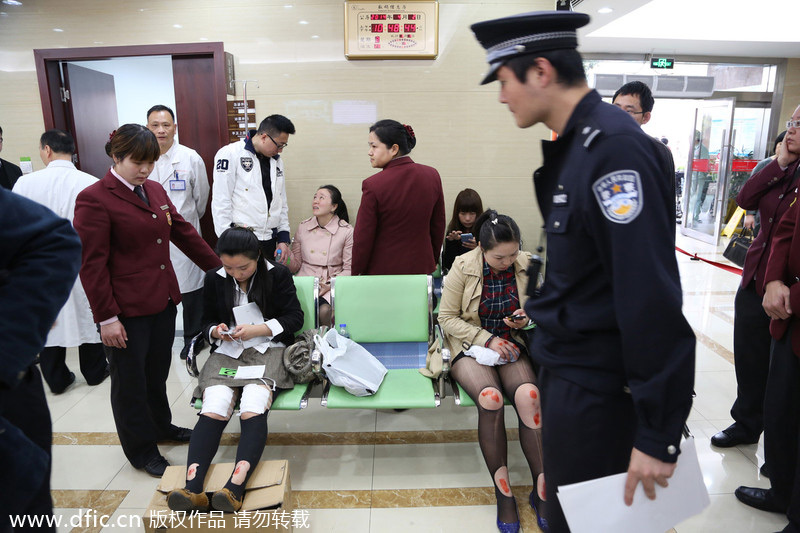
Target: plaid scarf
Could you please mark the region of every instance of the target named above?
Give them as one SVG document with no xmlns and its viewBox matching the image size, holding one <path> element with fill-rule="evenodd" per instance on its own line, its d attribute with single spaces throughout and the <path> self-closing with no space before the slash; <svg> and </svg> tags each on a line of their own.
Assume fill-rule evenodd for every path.
<svg viewBox="0 0 800 533">
<path fill-rule="evenodd" d="M 504 323 L 503 318 L 509 316 L 516 310 L 520 308 L 520 304 L 514 268 L 514 264 L 506 270 L 495 274 L 484 259 L 483 264 L 483 286 L 479 308 L 479 315 L 482 327 L 497 337 L 517 344 L 511 335 L 511 328 Z"/>
</svg>

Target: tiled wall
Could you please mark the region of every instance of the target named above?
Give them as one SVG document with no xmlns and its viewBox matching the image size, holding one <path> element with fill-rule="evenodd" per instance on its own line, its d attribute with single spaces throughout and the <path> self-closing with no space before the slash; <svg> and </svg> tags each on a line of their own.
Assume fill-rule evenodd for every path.
<svg viewBox="0 0 800 533">
<path fill-rule="evenodd" d="M 224 42 L 225 50 L 235 55 L 236 78 L 258 80 L 258 87 L 248 83 L 248 98 L 255 99 L 258 119 L 272 113 L 286 114 L 298 128 L 284 154 L 292 228 L 311 215 L 310 201 L 317 186 L 330 182 L 341 188 L 352 215 L 358 211 L 361 181 L 374 173 L 367 156 L 368 124 L 342 125 L 332 124 L 332 105 L 338 101 L 363 101 L 376 103 L 378 118 L 393 118 L 413 125 L 419 141 L 411 156 L 418 162 L 436 167 L 442 175 L 448 212 L 458 191 L 469 186 L 479 191 L 485 203 L 518 219 L 527 243 L 538 241 L 540 218 L 532 193 L 531 172 L 540 162 L 539 140 L 549 134 L 543 126 L 519 131 L 506 107 L 497 102 L 498 84 L 480 87 L 478 83 L 486 67 L 483 51 L 468 28 L 474 22 L 537 9 L 552 9 L 552 0 L 479 2 L 440 0 L 440 30 L 439 57 L 435 60 L 346 61 L 343 51 L 343 2 L 339 0 L 183 0 L 126 2 L 121 0 L 26 0 L 21 7 L 0 5 L 0 41 L 0 124 L 6 133 L 2 157 L 13 161 L 24 155 L 33 157 L 35 170 L 42 167 L 36 148 L 43 126 L 32 48 L 45 48 L 180 43 L 206 40 Z"/>
</svg>

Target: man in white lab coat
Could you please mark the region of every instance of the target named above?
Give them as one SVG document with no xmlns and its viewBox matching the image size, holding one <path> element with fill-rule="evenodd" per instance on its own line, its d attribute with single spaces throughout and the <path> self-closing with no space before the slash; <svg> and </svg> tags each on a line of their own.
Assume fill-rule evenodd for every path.
<svg viewBox="0 0 800 533">
<path fill-rule="evenodd" d="M 200 219 L 205 212 L 209 195 L 210 187 L 204 162 L 197 152 L 174 141 L 177 125 L 173 111 L 168 106 L 156 105 L 147 112 L 147 126 L 157 138 L 161 151 L 161 155 L 148 179 L 161 183 L 179 213 L 201 234 Z M 184 344 L 180 358 L 185 359 L 188 352 L 191 339 L 200 332 L 202 312 L 202 291 L 204 275 L 203 271 L 184 255 L 174 244 L 170 243 L 170 255 L 182 295 Z"/>
<path fill-rule="evenodd" d="M 67 347 L 78 347 L 81 372 L 89 385 L 98 385 L 109 375 L 107 362 L 103 351 L 100 337 L 92 316 L 89 303 L 79 278 L 78 278 L 66 303 L 62 309 L 48 335 L 45 347 L 39 356 L 42 374 L 53 394 L 62 394 L 76 379 L 74 373 L 70 371 L 65 361 Z M 54 129 L 44 133 L 40 140 L 40 156 L 47 168 L 19 177 L 12 191 L 47 207 L 63 218 L 73 221 L 76 196 L 84 189 L 97 181 L 95 177 L 76 169 L 72 162 L 76 144 L 69 133 Z"/>
</svg>

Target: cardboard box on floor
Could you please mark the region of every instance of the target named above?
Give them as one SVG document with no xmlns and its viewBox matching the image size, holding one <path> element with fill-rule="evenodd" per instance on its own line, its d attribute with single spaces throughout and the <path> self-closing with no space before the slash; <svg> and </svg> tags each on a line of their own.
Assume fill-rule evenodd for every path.
<svg viewBox="0 0 800 533">
<path fill-rule="evenodd" d="M 185 487 L 186 466 L 172 466 L 167 468 L 143 518 L 146 533 L 165 532 L 201 532 L 240 531 L 251 529 L 260 532 L 272 532 L 281 533 L 293 531 L 291 488 L 288 460 L 259 462 L 247 483 L 242 508 L 238 513 L 224 513 L 217 511 L 191 514 L 171 511 L 167 505 L 166 496 L 172 490 Z M 234 463 L 211 464 L 205 480 L 204 492 L 212 493 L 223 488 L 233 472 Z"/>
</svg>

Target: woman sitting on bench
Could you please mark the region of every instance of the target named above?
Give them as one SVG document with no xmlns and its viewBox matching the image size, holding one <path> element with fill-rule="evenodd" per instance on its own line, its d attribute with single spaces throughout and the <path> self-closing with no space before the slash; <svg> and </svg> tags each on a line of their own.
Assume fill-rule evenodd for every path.
<svg viewBox="0 0 800 533">
<path fill-rule="evenodd" d="M 497 503 L 497 526 L 502 533 L 519 532 L 519 518 L 507 468 L 507 439 L 504 421 L 504 394 L 516 410 L 519 421 L 519 440 L 530 469 L 535 486 L 528 500 L 535 511 L 545 494 L 541 438 L 541 408 L 535 373 L 528 355 L 525 332 L 521 330 L 531 324 L 523 309 L 526 298 L 528 255 L 520 252 L 521 239 L 518 226 L 510 217 L 488 210 L 477 219 L 473 227 L 479 246 L 471 251 L 456 257 L 444 283 L 441 305 L 438 319 L 444 334 L 446 345 L 455 356 L 452 365 L 452 376 L 476 404 L 478 411 L 478 432 L 479 444 L 494 484 Z M 541 507 L 537 512 L 539 527 L 546 530 L 546 522 L 538 517 Z"/>
<path fill-rule="evenodd" d="M 222 433 L 233 412 L 236 399 L 240 395 L 241 433 L 233 474 L 223 489 L 214 493 L 210 504 L 215 510 L 234 512 L 241 508 L 246 482 L 261 457 L 267 439 L 267 415 L 275 394 L 284 389 L 292 389 L 293 383 L 283 363 L 283 351 L 303 322 L 303 312 L 297 298 L 292 276 L 285 266 L 272 263 L 261 256 L 259 241 L 250 229 L 234 227 L 227 230 L 220 236 L 217 246 L 223 268 L 206 272 L 204 289 L 203 330 L 214 347 L 200 374 L 199 387 L 203 396 L 203 405 L 189 445 L 185 488 L 171 491 L 166 499 L 171 510 L 180 511 L 208 511 L 209 500 L 203 489 L 205 477 L 219 444 Z M 241 368 L 265 365 L 260 378 L 237 379 L 233 377 Z M 245 309 L 249 302 L 253 302 L 258 308 Z M 254 321 L 250 319 L 254 313 L 258 316 Z"/>
</svg>

